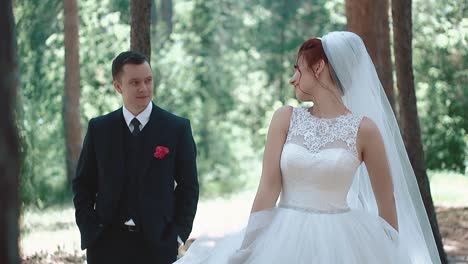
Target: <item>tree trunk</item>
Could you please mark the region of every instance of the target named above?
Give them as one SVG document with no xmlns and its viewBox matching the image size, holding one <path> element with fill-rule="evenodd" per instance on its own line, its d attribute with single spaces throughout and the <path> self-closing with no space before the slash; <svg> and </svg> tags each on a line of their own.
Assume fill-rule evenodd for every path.
<svg viewBox="0 0 468 264">
<path fill-rule="evenodd" d="M 77 0 L 64 0 L 64 27 L 65 49 L 65 86 L 63 102 L 63 114 L 65 138 L 67 174 L 68 183 L 70 183 L 74 176 L 81 148 L 82 137 L 81 130 L 79 105 L 80 103 L 80 77 L 79 54 L 79 39 L 78 28 L 79 22 L 78 15 Z"/>
<path fill-rule="evenodd" d="M 415 172 L 421 194 L 424 204 L 432 229 L 442 263 L 447 263 L 447 259 L 444 251 L 430 190 L 429 181 L 426 172 L 422 142 L 417 109 L 417 105 L 414 84 L 414 80 L 412 64 L 412 28 L 411 13 L 412 3 L 408 0 L 392 0 L 392 8 L 394 40 L 394 49 L 398 92 L 399 90 L 399 97 L 400 123 L 404 141 L 412 166 Z"/>
<path fill-rule="evenodd" d="M 150 29 L 151 21 L 151 0 L 131 0 L 130 6 L 131 20 L 130 24 L 131 28 L 131 50 L 139 51 L 144 54 L 150 59 L 151 53 Z"/>
<path fill-rule="evenodd" d="M 162 18 L 165 24 L 166 28 L 166 36 L 169 37 L 172 32 L 173 28 L 173 24 L 172 20 L 173 14 L 173 5 L 172 0 L 162 0 L 161 2 L 161 6 Z"/>
<path fill-rule="evenodd" d="M 346 0 L 347 29 L 357 34 L 362 38 L 375 65 L 378 75 L 391 106 L 395 113 L 395 107 L 394 90 L 392 72 L 390 41 L 390 30 L 388 13 L 389 11 L 389 4 L 388 0 Z"/>
<path fill-rule="evenodd" d="M 19 250 L 18 245 L 19 229 L 18 225 L 19 211 L 19 199 L 18 195 L 20 162 L 18 135 L 14 117 L 15 101 L 18 83 L 18 65 L 16 53 L 15 21 L 13 15 L 11 0 L 2 0 L 0 4 L 0 41 L 0 183 L 0 263 L 10 264 L 19 263 Z"/>
<path fill-rule="evenodd" d="M 151 26 L 152 28 L 156 28 L 157 27 L 158 17 L 158 13 L 156 0 L 152 0 L 151 5 L 151 10 L 150 14 Z"/>
</svg>

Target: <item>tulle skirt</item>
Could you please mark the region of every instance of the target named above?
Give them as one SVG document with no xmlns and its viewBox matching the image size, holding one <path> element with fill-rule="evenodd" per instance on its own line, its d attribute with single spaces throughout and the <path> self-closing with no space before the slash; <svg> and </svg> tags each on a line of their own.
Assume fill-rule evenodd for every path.
<svg viewBox="0 0 468 264">
<path fill-rule="evenodd" d="M 398 232 L 384 220 L 378 216 L 356 210 L 352 210 L 323 213 L 297 208 L 275 207 L 275 208 L 251 214 L 247 228 L 219 239 L 211 239 L 207 237 L 198 238 L 190 247 L 184 256 L 175 263 L 180 264 L 193 264 L 197 263 L 210 264 L 234 264 L 249 263 L 270 264 L 298 264 L 302 263 L 325 264 L 363 264 L 367 263 L 390 264 L 399 264 L 412 263 L 404 249 L 398 246 Z"/>
</svg>

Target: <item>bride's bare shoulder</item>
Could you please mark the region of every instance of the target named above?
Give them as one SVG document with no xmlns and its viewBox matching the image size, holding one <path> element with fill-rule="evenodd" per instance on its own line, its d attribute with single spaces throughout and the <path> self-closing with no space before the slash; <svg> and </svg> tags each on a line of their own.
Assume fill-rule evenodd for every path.
<svg viewBox="0 0 468 264">
<path fill-rule="evenodd" d="M 293 107 L 288 105 L 286 105 L 278 108 L 275 112 L 272 118 L 272 123 L 276 123 L 277 124 L 282 126 L 280 127 L 289 127 L 289 125 L 293 110 Z"/>
<path fill-rule="evenodd" d="M 364 116 L 361 121 L 360 125 L 359 126 L 359 134 L 367 135 L 367 136 L 375 134 L 380 134 L 377 126 L 371 119 L 365 116 Z"/>
<path fill-rule="evenodd" d="M 357 143 L 362 147 L 364 147 L 367 145 L 380 144 L 382 141 L 381 134 L 378 127 L 377 126 L 371 119 L 367 117 L 363 117 L 361 122 L 359 126 Z"/>
<path fill-rule="evenodd" d="M 270 126 L 277 128 L 280 128 L 284 131 L 288 131 L 289 127 L 289 122 L 290 122 L 293 110 L 293 107 L 288 105 L 284 105 L 286 106 L 282 106 L 276 110 L 272 117 Z"/>
</svg>

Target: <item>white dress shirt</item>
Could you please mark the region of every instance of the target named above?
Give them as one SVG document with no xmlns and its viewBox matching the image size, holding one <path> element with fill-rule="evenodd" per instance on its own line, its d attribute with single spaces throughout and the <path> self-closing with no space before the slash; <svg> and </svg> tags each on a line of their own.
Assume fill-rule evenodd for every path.
<svg viewBox="0 0 468 264">
<path fill-rule="evenodd" d="M 140 113 L 136 116 L 134 116 L 124 105 L 123 108 L 123 115 L 127 125 L 129 128 L 130 132 L 133 132 L 134 128 L 132 123 L 130 122 L 134 119 L 132 118 L 137 118 L 140 123 L 140 131 L 143 129 L 148 122 L 152 111 L 152 107 L 153 107 L 152 103 L 150 102 L 146 108 Z"/>
</svg>

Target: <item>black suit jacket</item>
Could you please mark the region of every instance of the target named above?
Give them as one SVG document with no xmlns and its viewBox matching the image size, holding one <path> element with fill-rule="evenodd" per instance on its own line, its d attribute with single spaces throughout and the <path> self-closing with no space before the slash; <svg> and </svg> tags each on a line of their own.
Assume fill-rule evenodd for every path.
<svg viewBox="0 0 468 264">
<path fill-rule="evenodd" d="M 141 226 L 145 237 L 149 244 L 156 252 L 165 250 L 165 246 L 176 247 L 176 240 L 179 235 L 184 242 L 188 237 L 191 231 L 197 205 L 199 190 L 196 165 L 196 149 L 192 134 L 189 120 L 174 115 L 154 105 L 149 121 L 143 129 L 147 135 L 138 171 L 133 176 L 138 177 L 138 202 L 137 207 L 140 213 Z M 119 206 L 125 175 L 123 144 L 124 129 L 129 129 L 122 125 L 124 118 L 121 108 L 113 112 L 90 120 L 77 168 L 76 175 L 72 183 L 73 188 L 76 221 L 81 233 L 81 246 L 83 250 L 91 245 L 104 229 L 108 226 L 115 223 L 118 217 Z M 168 148 L 170 152 L 162 159 L 155 158 L 154 154 L 156 146 L 163 146 Z M 177 184 L 174 190 L 174 180 Z"/>
</svg>

